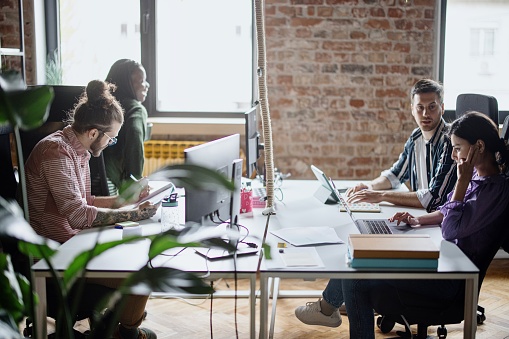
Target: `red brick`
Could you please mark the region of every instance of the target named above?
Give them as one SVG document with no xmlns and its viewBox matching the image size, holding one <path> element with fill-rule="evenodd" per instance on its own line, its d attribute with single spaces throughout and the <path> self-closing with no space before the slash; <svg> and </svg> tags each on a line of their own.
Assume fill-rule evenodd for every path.
<svg viewBox="0 0 509 339">
<path fill-rule="evenodd" d="M 351 106 L 357 108 L 364 107 L 365 103 L 364 100 L 358 99 L 351 99 L 349 103 L 350 105 Z"/>
<path fill-rule="evenodd" d="M 390 29 L 391 27 L 390 23 L 388 20 L 372 19 L 368 19 L 364 25 L 365 28 L 378 29 Z"/>
<path fill-rule="evenodd" d="M 386 13 L 384 9 L 382 8 L 371 8 L 369 12 L 371 17 L 385 17 L 386 15 Z"/>
<path fill-rule="evenodd" d="M 321 24 L 323 21 L 323 19 L 305 18 L 291 18 L 290 21 L 291 26 L 315 26 Z"/>
<path fill-rule="evenodd" d="M 388 17 L 395 18 L 401 18 L 405 16 L 405 11 L 399 8 L 389 8 L 388 11 Z"/>
<path fill-rule="evenodd" d="M 322 17 L 332 17 L 333 13 L 333 8 L 329 6 L 327 7 L 318 7 L 317 10 L 317 16 Z"/>
<path fill-rule="evenodd" d="M 367 38 L 367 33 L 365 32 L 358 31 L 354 31 L 350 33 L 350 38 L 354 40 L 362 40 Z"/>
</svg>

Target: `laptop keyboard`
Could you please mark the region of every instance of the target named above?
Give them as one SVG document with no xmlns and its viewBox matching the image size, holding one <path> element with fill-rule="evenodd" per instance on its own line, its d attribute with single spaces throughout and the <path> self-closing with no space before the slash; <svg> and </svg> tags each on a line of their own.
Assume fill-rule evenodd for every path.
<svg viewBox="0 0 509 339">
<path fill-rule="evenodd" d="M 370 234 L 392 234 L 392 232 L 390 228 L 384 221 L 380 220 L 365 220 L 364 222 Z"/>
</svg>

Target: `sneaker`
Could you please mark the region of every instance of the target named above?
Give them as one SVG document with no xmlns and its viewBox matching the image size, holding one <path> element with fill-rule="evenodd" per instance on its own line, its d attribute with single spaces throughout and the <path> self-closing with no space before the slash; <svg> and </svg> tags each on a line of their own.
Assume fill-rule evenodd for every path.
<svg viewBox="0 0 509 339">
<path fill-rule="evenodd" d="M 320 299 L 315 302 L 307 302 L 305 306 L 300 306 L 295 309 L 295 314 L 298 319 L 302 322 L 309 325 L 318 325 L 330 327 L 337 327 L 341 325 L 342 321 L 341 317 L 338 310 L 335 310 L 329 317 L 321 312 Z"/>
<path fill-rule="evenodd" d="M 341 315 L 347 315 L 346 307 L 347 306 L 343 303 L 339 308 L 338 310 Z"/>
<path fill-rule="evenodd" d="M 118 325 L 116 329 L 114 334 L 114 338 L 119 339 L 157 339 L 157 335 L 151 330 L 146 328 L 133 328 L 129 329 L 122 326 L 123 325 Z"/>
</svg>

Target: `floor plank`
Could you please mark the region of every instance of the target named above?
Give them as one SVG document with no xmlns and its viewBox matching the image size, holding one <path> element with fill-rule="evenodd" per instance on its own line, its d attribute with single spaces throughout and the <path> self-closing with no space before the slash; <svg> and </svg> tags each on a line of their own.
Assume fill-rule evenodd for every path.
<svg viewBox="0 0 509 339">
<path fill-rule="evenodd" d="M 249 304 L 247 298 L 240 298 L 236 300 L 232 298 L 214 298 L 211 305 L 210 299 L 172 299 L 153 298 L 148 301 L 147 309 L 149 314 L 143 325 L 152 329 L 158 334 L 158 338 L 235 338 L 238 334 L 238 338 L 249 338 Z M 477 338 L 509 338 L 509 259 L 501 259 L 493 262 L 489 270 L 481 291 L 479 304 L 486 308 L 486 322 L 478 327 Z M 348 318 L 343 316 L 343 324 L 338 328 L 333 329 L 317 326 L 310 326 L 300 323 L 294 316 L 294 308 L 312 300 L 312 298 L 284 298 L 278 300 L 276 316 L 275 338 L 348 338 Z M 320 290 L 324 288 L 327 280 L 306 281 L 300 280 L 284 280 L 281 284 L 281 289 Z M 448 338 L 462 338 L 462 324 L 447 325 L 448 333 Z M 233 281 L 220 280 L 215 285 L 218 290 L 225 290 L 232 291 L 234 287 Z M 387 338 L 396 336 L 394 332 L 383 334 L 377 329 L 375 338 Z M 248 289 L 248 281 L 239 281 L 238 290 Z M 436 336 L 436 327 L 429 329 L 428 334 Z M 212 337 L 211 332 L 211 306 L 212 308 Z M 403 327 L 396 326 L 394 330 L 399 330 Z M 255 309 L 259 310 L 259 300 Z M 237 310 L 235 314 L 235 304 Z"/>
</svg>

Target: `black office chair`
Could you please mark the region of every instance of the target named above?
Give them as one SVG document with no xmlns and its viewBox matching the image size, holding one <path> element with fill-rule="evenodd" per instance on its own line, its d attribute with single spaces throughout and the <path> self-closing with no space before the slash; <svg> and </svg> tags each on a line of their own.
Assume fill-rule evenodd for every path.
<svg viewBox="0 0 509 339">
<path fill-rule="evenodd" d="M 466 93 L 468 94 L 459 94 L 456 101 L 456 110 L 455 115 L 457 119 L 464 114 L 469 111 L 477 111 L 483 113 L 487 115 L 498 125 L 498 113 L 499 115 L 498 107 L 498 103 L 495 97 L 481 94 Z"/>
<path fill-rule="evenodd" d="M 446 338 L 447 332 L 445 325 L 461 323 L 464 319 L 464 289 L 460 288 L 458 294 L 447 299 L 423 297 L 414 292 L 400 290 L 387 285 L 383 290 L 379 289 L 371 291 L 370 297 L 373 303 L 374 310 L 380 315 L 377 320 L 377 326 L 384 333 L 389 333 L 397 322 L 405 326 L 405 332 L 396 332 L 400 337 L 411 338 L 427 338 L 427 331 L 429 326 L 440 326 L 437 331 L 438 338 Z M 495 222 L 497 226 L 493 228 L 495 234 L 491 234 L 492 243 L 482 250 L 488 251 L 486 258 L 490 258 L 485 262 L 474 262 L 479 269 L 479 281 L 478 286 L 480 290 L 489 265 L 500 247 L 502 242 L 508 236 L 507 221 L 509 217 L 509 205 L 505 211 Z M 478 306 L 477 324 L 481 323 L 485 320 L 484 309 Z M 417 323 L 417 336 L 413 336 L 410 326 Z"/>
</svg>

